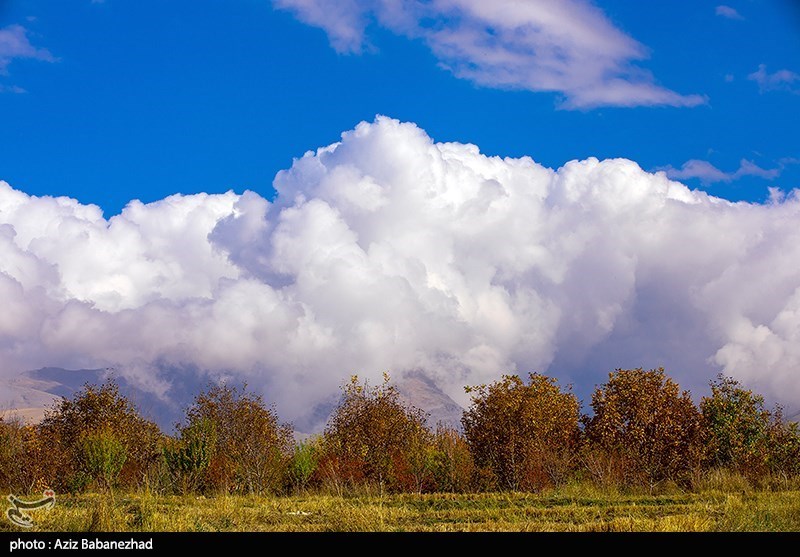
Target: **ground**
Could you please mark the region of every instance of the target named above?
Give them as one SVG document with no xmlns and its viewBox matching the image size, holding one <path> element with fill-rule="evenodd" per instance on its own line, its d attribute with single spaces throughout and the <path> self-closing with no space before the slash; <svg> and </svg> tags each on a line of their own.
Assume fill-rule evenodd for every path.
<svg viewBox="0 0 800 557">
<path fill-rule="evenodd" d="M 751 490 L 736 491 L 711 489 L 698 492 L 683 492 L 676 488 L 660 494 L 626 493 L 583 486 L 568 486 L 541 494 L 518 493 L 467 494 L 379 495 L 342 496 L 313 494 L 289 496 L 158 496 L 146 493 L 113 495 L 113 499 L 99 494 L 58 497 L 54 510 L 31 512 L 35 531 L 75 531 L 98 530 L 129 531 L 800 531 L 800 490 L 765 491 Z M 15 529 L 7 520 L 0 521 L 0 531 Z"/>
</svg>

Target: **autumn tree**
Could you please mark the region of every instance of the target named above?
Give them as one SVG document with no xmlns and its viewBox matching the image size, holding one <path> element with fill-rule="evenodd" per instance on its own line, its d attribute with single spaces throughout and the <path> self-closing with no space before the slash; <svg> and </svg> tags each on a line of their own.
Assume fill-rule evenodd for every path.
<svg viewBox="0 0 800 557">
<path fill-rule="evenodd" d="M 38 428 L 39 445 L 47 482 L 56 489 L 74 491 L 86 487 L 94 474 L 86 453 L 86 440 L 104 432 L 105 437 L 113 440 L 108 443 L 119 443 L 126 456 L 118 474 L 120 483 L 127 486 L 136 486 L 146 478 L 159 463 L 161 434 L 156 424 L 140 416 L 131 402 L 120 394 L 118 385 L 111 379 L 99 386 L 87 384 L 70 399 L 61 399 L 48 411 Z"/>
<path fill-rule="evenodd" d="M 593 449 L 601 449 L 606 457 L 620 460 L 623 482 L 630 483 L 643 483 L 652 487 L 666 479 L 685 483 L 701 466 L 704 450 L 704 433 L 702 417 L 687 391 L 681 391 L 677 383 L 668 377 L 662 368 L 646 371 L 640 368 L 631 370 L 619 369 L 609 375 L 608 382 L 594 390 L 591 406 L 595 414 L 586 421 L 586 436 Z"/>
<path fill-rule="evenodd" d="M 430 472 L 427 459 L 431 440 L 431 432 L 426 426 L 426 416 L 424 412 L 402 402 L 396 389 L 385 374 L 383 384 L 374 387 L 360 383 L 356 375 L 344 386 L 342 399 L 330 417 L 323 435 L 323 456 L 319 467 L 328 482 L 344 483 L 350 486 L 367 483 L 377 484 L 392 491 L 420 491 L 424 488 Z"/>
<path fill-rule="evenodd" d="M 187 413 L 186 424 L 178 429 L 184 435 L 203 422 L 203 429 L 213 429 L 213 445 L 204 475 L 204 487 L 208 489 L 221 489 L 234 492 L 255 493 L 275 492 L 281 488 L 290 458 L 293 444 L 293 433 L 291 427 L 281 423 L 274 409 L 266 407 L 262 397 L 248 391 L 246 384 L 241 388 L 218 384 L 197 395 Z"/>
<path fill-rule="evenodd" d="M 26 428 L 20 420 L 14 417 L 7 419 L 0 417 L 0 489 L 23 490 L 28 489 L 27 472 L 28 459 L 26 453 Z"/>
<path fill-rule="evenodd" d="M 473 393 L 471 407 L 463 414 L 462 423 L 466 439 L 477 466 L 489 471 L 496 479 L 499 486 L 508 489 L 537 490 L 547 485 L 557 484 L 564 480 L 572 467 L 574 451 L 578 441 L 580 413 L 578 398 L 569 390 L 562 390 L 555 379 L 539 374 L 530 374 L 528 385 L 517 375 L 507 375 L 495 383 L 467 389 Z"/>
</svg>

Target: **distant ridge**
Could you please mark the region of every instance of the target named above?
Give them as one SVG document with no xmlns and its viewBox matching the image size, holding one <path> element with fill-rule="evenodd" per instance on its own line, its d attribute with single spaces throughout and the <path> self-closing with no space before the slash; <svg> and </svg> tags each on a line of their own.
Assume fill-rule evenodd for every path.
<svg viewBox="0 0 800 557">
<path fill-rule="evenodd" d="M 16 416 L 27 423 L 37 423 L 43 419 L 46 410 L 62 397 L 71 397 L 86 384 L 100 384 L 113 374 L 113 370 L 103 369 L 66 370 L 62 368 L 49 367 L 25 372 L 7 381 L 0 381 L 0 417 Z M 122 393 L 134 404 L 142 415 L 158 424 L 163 431 L 171 432 L 197 393 L 207 385 L 200 379 L 177 381 L 170 391 L 171 400 L 165 401 L 132 385 L 122 377 L 115 377 Z M 402 399 L 407 403 L 422 409 L 429 414 L 428 425 L 433 428 L 440 422 L 459 429 L 463 408 L 442 391 L 423 371 L 416 370 L 403 375 L 395 384 Z M 328 417 L 338 403 L 338 396 L 332 395 L 329 399 L 317 405 L 305 419 L 298 420 L 294 425 L 301 432 L 307 434 L 321 431 Z"/>
</svg>

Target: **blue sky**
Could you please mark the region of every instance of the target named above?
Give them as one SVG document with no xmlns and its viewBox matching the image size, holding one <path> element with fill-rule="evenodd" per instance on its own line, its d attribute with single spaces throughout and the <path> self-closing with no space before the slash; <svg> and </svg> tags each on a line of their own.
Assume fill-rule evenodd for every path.
<svg viewBox="0 0 800 557">
<path fill-rule="evenodd" d="M 319 1 L 281 0 L 281 10 L 266 0 L 62 0 L 0 0 L 0 120 L 0 179 L 29 194 L 66 195 L 101 206 L 109 217 L 134 198 L 152 202 L 169 194 L 252 189 L 269 198 L 274 175 L 308 150 L 338 140 L 340 132 L 380 114 L 416 123 L 436 140 L 475 143 L 488 155 L 529 156 L 546 166 L 557 167 L 572 159 L 626 157 L 648 170 L 665 168 L 688 185 L 731 200 L 764 201 L 771 186 L 787 190 L 800 186 L 800 10 L 796 2 L 739 0 L 682 2 L 605 0 L 576 6 L 602 23 L 598 45 L 608 38 L 622 53 L 605 61 L 623 82 L 645 83 L 648 92 L 599 101 L 588 99 L 586 91 L 603 90 L 603 83 L 576 86 L 567 75 L 546 92 L 537 80 L 538 63 L 500 61 L 489 69 L 464 50 L 454 54 L 430 29 L 437 26 L 463 33 L 468 23 L 487 24 L 479 15 L 443 11 L 408 24 L 372 2 L 338 2 L 339 12 L 315 19 Z M 494 30 L 506 53 L 526 48 Z M 641 99 L 654 91 L 668 101 L 654 107 Z M 566 73 L 585 74 L 578 56 Z"/>
<path fill-rule="evenodd" d="M 129 381 L 166 401 L 180 381 L 234 376 L 262 389 L 288 419 L 313 419 L 352 372 L 379 381 L 382 371 L 424 370 L 446 394 L 466 405 L 463 385 L 490 382 L 507 371 L 552 373 L 584 397 L 616 367 L 664 367 L 696 394 L 719 372 L 734 376 L 795 412 L 800 407 L 800 71 L 800 3 L 786 1 L 473 0 L 0 0 L 0 346 L 0 378 L 47 366 L 69 369 L 116 369 Z"/>
</svg>

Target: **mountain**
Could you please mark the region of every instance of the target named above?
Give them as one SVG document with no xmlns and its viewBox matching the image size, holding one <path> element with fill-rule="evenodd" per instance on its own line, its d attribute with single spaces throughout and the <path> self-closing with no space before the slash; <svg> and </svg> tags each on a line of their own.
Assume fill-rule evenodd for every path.
<svg viewBox="0 0 800 557">
<path fill-rule="evenodd" d="M 402 399 L 407 403 L 422 409 L 428 413 L 428 425 L 434 429 L 438 423 L 461 429 L 460 421 L 464 409 L 445 393 L 427 376 L 421 371 L 413 371 L 406 374 L 397 384 L 397 389 Z"/>
<path fill-rule="evenodd" d="M 61 398 L 70 398 L 87 384 L 101 384 L 113 373 L 109 369 L 95 369 L 71 370 L 49 367 L 25 372 L 11 379 L 0 382 L 0 417 L 16 416 L 28 423 L 38 423 L 44 417 L 45 411 Z M 165 431 L 170 431 L 180 412 L 180 406 L 159 400 L 151 394 L 144 392 L 128 383 L 124 378 L 116 378 L 122 394 L 134 404 L 144 416 L 154 421 Z"/>
<path fill-rule="evenodd" d="M 71 397 L 86 384 L 100 384 L 111 375 L 111 371 L 105 369 L 85 370 L 68 370 L 60 368 L 44 368 L 26 372 L 10 380 L 0 382 L 0 416 L 15 415 L 29 423 L 36 423 L 44 417 L 45 410 L 50 407 L 61 397 Z M 200 381 L 177 377 L 170 391 L 171 400 L 165 401 L 130 384 L 122 377 L 116 377 L 121 393 L 133 403 L 143 416 L 154 421 L 166 432 L 171 432 L 175 424 L 180 420 L 196 393 L 205 387 Z M 436 386 L 434 382 L 421 371 L 414 371 L 406 374 L 396 385 L 401 398 L 407 403 L 422 409 L 429 414 L 428 423 L 433 428 L 439 422 L 455 427 L 460 427 L 460 420 L 463 409 Z M 298 430 L 307 433 L 320 431 L 338 402 L 338 396 L 333 394 L 328 399 L 314 407 L 308 416 L 294 424 Z"/>
</svg>

